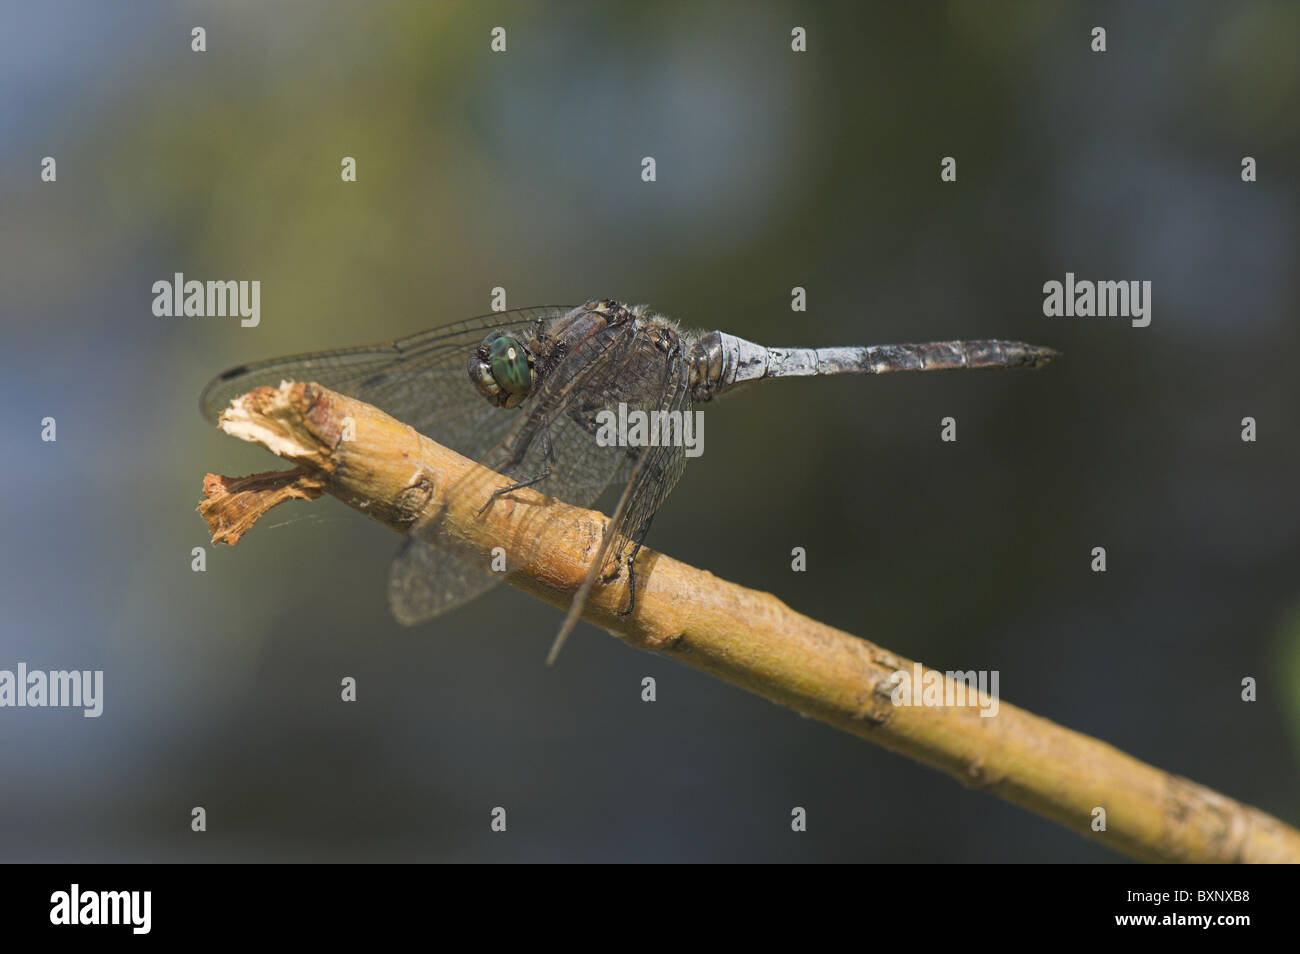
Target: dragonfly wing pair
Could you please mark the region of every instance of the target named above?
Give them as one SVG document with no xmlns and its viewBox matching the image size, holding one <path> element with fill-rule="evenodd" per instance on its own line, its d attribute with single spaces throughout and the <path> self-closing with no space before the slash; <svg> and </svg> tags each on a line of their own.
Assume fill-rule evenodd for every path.
<svg viewBox="0 0 1300 954">
<path fill-rule="evenodd" d="M 694 402 L 704 402 L 737 387 L 766 378 L 987 368 L 1035 368 L 1057 357 L 1053 349 L 1004 340 L 952 341 L 919 344 L 817 348 L 767 348 L 721 331 L 688 334 L 661 317 L 611 301 L 592 301 L 577 308 L 531 308 L 479 317 L 390 343 L 276 359 L 233 369 L 210 383 L 201 400 L 203 414 L 213 422 L 233 398 L 259 385 L 277 385 L 284 379 L 315 382 L 378 407 L 436 441 L 512 479 L 513 486 L 497 492 L 478 482 L 449 491 L 466 493 L 476 508 L 490 505 L 502 493 L 528 485 L 579 507 L 590 507 L 610 484 L 623 488 L 599 547 L 552 650 L 552 660 L 578 617 L 599 574 L 627 570 L 629 612 L 636 599 L 635 557 L 655 514 L 677 482 L 686 464 L 684 427 Z M 429 619 L 479 596 L 501 578 L 484 558 L 444 531 L 436 513 L 414 526 L 390 570 L 389 601 L 395 617 L 407 625 Z M 622 410 L 624 422 L 640 411 L 649 423 L 646 441 L 607 441 L 598 415 Z M 657 411 L 661 427 L 678 426 L 676 439 L 652 439 Z"/>
<path fill-rule="evenodd" d="M 671 353 L 584 309 L 541 307 L 490 314 L 392 342 L 278 358 L 230 369 L 207 386 L 200 400 L 203 415 L 213 423 L 234 398 L 259 386 L 277 386 L 284 380 L 311 381 L 376 406 L 434 440 L 520 483 L 534 482 L 538 490 L 580 507 L 590 507 L 612 481 L 628 477 L 627 503 L 607 534 L 604 565 L 627 557 L 630 541 L 641 542 L 656 508 L 680 474 L 684 459 L 679 448 L 654 448 L 639 460 L 624 447 L 600 445 L 596 437 L 596 414 L 622 401 L 632 409 L 682 409 L 690 403 L 680 348 Z M 409 625 L 438 616 L 483 594 L 501 579 L 482 556 L 445 534 L 436 515 L 415 526 L 390 567 L 389 602 L 396 619 Z M 507 410 L 488 403 L 466 375 L 467 358 L 495 331 L 530 345 L 542 365 L 536 391 L 517 409 Z M 556 329 L 564 329 L 563 347 L 556 347 Z M 491 495 L 477 487 L 487 504 Z"/>
</svg>

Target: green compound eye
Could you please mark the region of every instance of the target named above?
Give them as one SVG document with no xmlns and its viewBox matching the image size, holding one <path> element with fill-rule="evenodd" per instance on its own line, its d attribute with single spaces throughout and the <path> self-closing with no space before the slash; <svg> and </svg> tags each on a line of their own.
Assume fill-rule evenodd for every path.
<svg viewBox="0 0 1300 954">
<path fill-rule="evenodd" d="M 533 384 L 533 375 L 528 354 L 521 344 L 513 337 L 503 335 L 492 340 L 488 347 L 488 362 L 494 379 L 503 391 L 515 398 L 514 404 L 528 395 Z"/>
</svg>

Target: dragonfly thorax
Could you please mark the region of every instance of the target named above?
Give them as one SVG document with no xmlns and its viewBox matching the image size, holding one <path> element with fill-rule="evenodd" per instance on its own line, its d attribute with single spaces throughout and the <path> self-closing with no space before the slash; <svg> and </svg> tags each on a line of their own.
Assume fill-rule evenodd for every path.
<svg viewBox="0 0 1300 954">
<path fill-rule="evenodd" d="M 498 331 L 487 336 L 470 355 L 468 369 L 470 378 L 483 396 L 492 404 L 505 408 L 515 408 L 531 393 L 535 380 L 534 355 L 519 339 Z"/>
</svg>

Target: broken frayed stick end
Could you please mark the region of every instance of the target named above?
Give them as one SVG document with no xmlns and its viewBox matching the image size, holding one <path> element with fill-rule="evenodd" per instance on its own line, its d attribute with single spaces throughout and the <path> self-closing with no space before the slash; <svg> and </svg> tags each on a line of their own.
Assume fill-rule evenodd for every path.
<svg viewBox="0 0 1300 954">
<path fill-rule="evenodd" d="M 204 479 L 204 497 L 197 509 L 207 523 L 214 543 L 224 543 L 232 546 L 267 512 L 284 501 L 296 499 L 315 500 L 325 492 L 325 482 L 321 475 L 307 472 L 300 467 L 287 471 L 267 472 L 236 478 L 208 473 Z"/>
<path fill-rule="evenodd" d="M 338 425 L 330 401 L 331 394 L 314 383 L 283 381 L 278 388 L 261 386 L 235 398 L 218 419 L 218 428 L 228 435 L 253 443 L 259 444 L 278 456 L 295 461 L 307 459 L 320 462 L 322 453 L 337 443 L 341 435 L 337 433 Z"/>
<path fill-rule="evenodd" d="M 319 461 L 323 447 L 319 435 L 311 432 L 313 420 L 312 413 L 322 393 L 319 387 L 311 383 L 283 382 L 279 388 L 259 387 L 234 399 L 220 415 L 218 427 L 228 435 L 260 444 L 279 456 L 308 463 Z M 285 500 L 315 500 L 325 492 L 327 479 L 319 467 L 300 466 L 287 471 L 267 472 L 236 478 L 213 474 L 205 475 L 204 496 L 197 509 L 208 524 L 213 542 L 233 545 L 267 512 Z"/>
</svg>

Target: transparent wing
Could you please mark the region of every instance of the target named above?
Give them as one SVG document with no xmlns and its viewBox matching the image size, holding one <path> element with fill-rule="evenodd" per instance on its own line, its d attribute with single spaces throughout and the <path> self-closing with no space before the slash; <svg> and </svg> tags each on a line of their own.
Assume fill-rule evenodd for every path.
<svg viewBox="0 0 1300 954">
<path fill-rule="evenodd" d="M 682 342 L 669 351 L 660 346 L 653 331 L 632 335 L 613 328 L 584 342 L 549 380 L 526 424 L 512 431 L 488 456 L 495 469 L 521 479 L 543 471 L 544 444 L 532 433 L 544 426 L 554 448 L 556 473 L 542 485 L 547 492 L 580 506 L 588 506 L 614 480 L 630 481 L 627 505 L 610 529 L 615 541 L 606 559 L 613 560 L 626 554 L 628 541 L 641 542 L 653 517 L 680 477 L 686 462 L 681 429 L 690 410 L 689 371 Z M 673 438 L 653 446 L 634 448 L 600 446 L 596 439 L 596 414 L 602 410 L 616 411 L 619 406 L 663 418 L 666 413 L 674 422 Z"/>
<path fill-rule="evenodd" d="M 660 402 L 647 410 L 659 410 L 676 430 L 669 441 L 641 450 L 647 458 L 634 467 L 629 503 L 622 520 L 610 529 L 615 536 L 608 561 L 616 566 L 631 555 L 629 546 L 639 546 L 644 540 L 654 516 L 679 481 L 686 464 L 685 429 L 694 427 L 689 383 L 689 370 L 684 357 L 679 355 L 666 362 Z"/>
<path fill-rule="evenodd" d="M 282 380 L 312 381 L 380 408 L 418 431 L 468 457 L 481 460 L 522 419 L 518 412 L 504 411 L 489 404 L 470 381 L 466 369 L 470 353 L 489 332 L 497 330 L 526 337 L 573 310 L 568 306 L 549 306 L 494 313 L 434 329 L 396 341 L 270 359 L 230 369 L 210 382 L 200 397 L 200 412 L 213 423 L 234 398 L 259 386 L 278 386 Z M 476 598 L 500 580 L 500 575 L 484 573 L 479 563 L 453 540 L 437 540 L 437 546 L 408 536 L 390 568 L 389 603 L 398 621 L 415 623 Z"/>
<path fill-rule="evenodd" d="M 464 455 L 477 459 L 504 437 L 518 416 L 489 405 L 467 377 L 469 353 L 494 329 L 525 336 L 532 333 L 539 320 L 545 324 L 570 312 L 570 307 L 550 306 L 499 312 L 440 327 L 396 341 L 271 359 L 230 369 L 209 383 L 200 397 L 200 408 L 205 418 L 214 423 L 233 398 L 260 386 L 278 386 L 282 380 L 312 381 L 378 407 L 422 433 Z"/>
<path fill-rule="evenodd" d="M 635 582 L 632 562 L 657 510 L 680 477 L 686 458 L 680 430 L 674 440 L 661 431 L 659 442 L 640 447 L 633 456 L 630 467 L 618 472 L 625 475 L 625 485 L 597 554 L 575 596 L 547 657 L 548 666 L 554 662 L 576 624 L 597 577 L 608 570 L 611 575 L 620 570 L 626 557 L 628 568 L 629 602 L 627 611 L 631 611 L 635 597 Z M 629 394 L 640 410 L 660 415 L 660 421 L 674 414 L 680 422 L 690 410 L 689 371 L 679 342 L 678 347 L 663 351 L 650 342 L 644 363 L 638 365 L 637 391 Z M 650 417 L 652 429 L 655 418 Z"/>
<path fill-rule="evenodd" d="M 534 486 L 540 491 L 580 507 L 591 507 L 627 459 L 627 448 L 600 445 L 596 438 L 596 413 L 616 406 L 634 377 L 638 353 L 619 328 L 610 328 L 572 343 L 571 351 L 547 374 L 537 392 L 522 406 L 506 436 L 479 458 L 486 467 L 522 483 L 551 472 Z M 396 619 L 409 625 L 441 615 L 483 594 L 502 578 L 491 567 L 491 557 L 471 552 L 445 531 L 440 514 L 436 514 L 418 524 L 389 570 L 389 602 Z M 491 492 L 483 481 L 476 480 L 456 488 L 454 493 L 470 495 L 476 507 L 488 502 Z"/>
<path fill-rule="evenodd" d="M 502 581 L 503 575 L 492 571 L 480 554 L 473 552 L 456 538 L 449 535 L 440 537 L 430 532 L 432 525 L 423 536 L 408 535 L 389 567 L 388 600 L 393 617 L 403 625 L 414 625 L 436 617 L 474 600 Z"/>
</svg>

